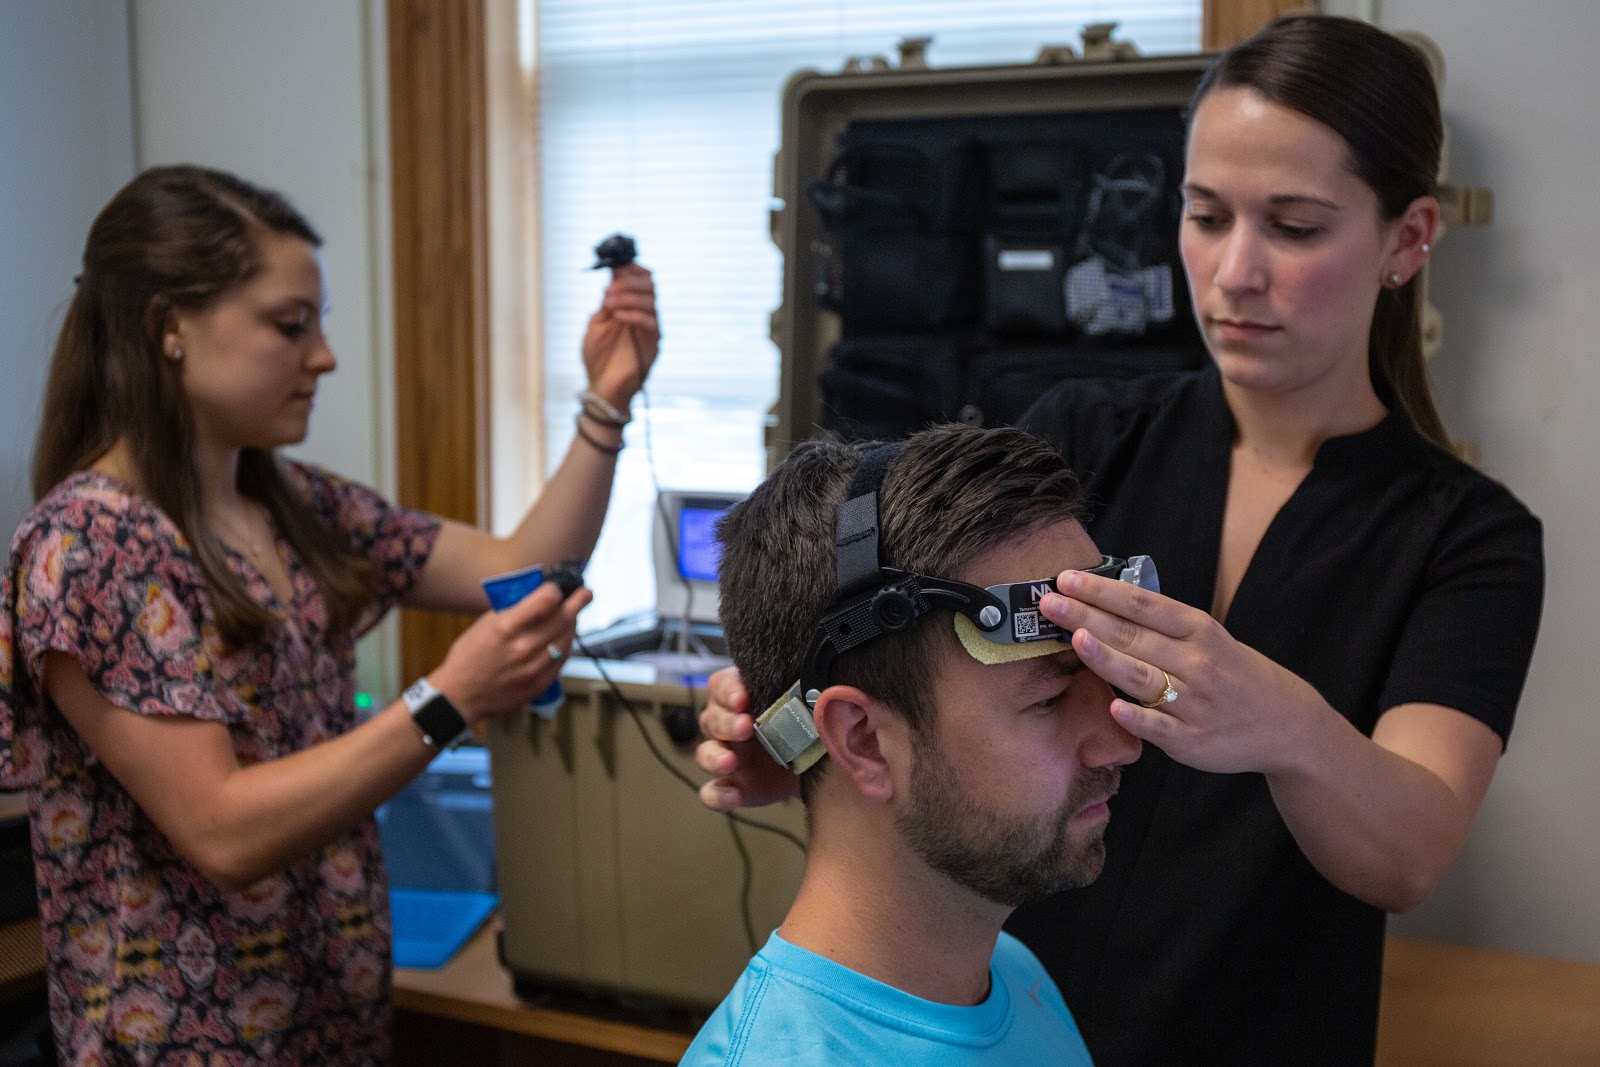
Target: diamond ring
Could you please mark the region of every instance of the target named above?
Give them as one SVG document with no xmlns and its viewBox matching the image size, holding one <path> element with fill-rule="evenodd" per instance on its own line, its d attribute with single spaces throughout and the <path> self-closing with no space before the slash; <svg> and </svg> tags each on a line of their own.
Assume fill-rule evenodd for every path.
<svg viewBox="0 0 1600 1067">
<path fill-rule="evenodd" d="M 1163 691 L 1154 699 L 1148 702 L 1140 701 L 1140 705 L 1146 708 L 1155 709 L 1174 702 L 1178 696 L 1170 676 L 1166 671 L 1162 670 L 1165 685 Z"/>
</svg>

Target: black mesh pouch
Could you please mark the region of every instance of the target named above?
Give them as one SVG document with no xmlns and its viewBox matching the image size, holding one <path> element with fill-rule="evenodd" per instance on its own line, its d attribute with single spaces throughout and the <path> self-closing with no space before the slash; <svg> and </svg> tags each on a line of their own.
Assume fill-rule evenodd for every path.
<svg viewBox="0 0 1600 1067">
<path fill-rule="evenodd" d="M 960 408 L 963 379 L 962 355 L 958 343 L 947 336 L 859 336 L 843 339 L 834 345 L 820 379 L 822 405 L 821 426 L 844 440 L 897 440 L 930 425 L 955 419 Z"/>
<path fill-rule="evenodd" d="M 834 161 L 825 180 L 814 182 L 807 191 L 821 218 L 825 238 L 817 246 L 816 284 L 819 302 L 839 315 L 846 328 L 911 331 L 949 328 L 976 321 L 978 306 L 976 278 L 977 242 L 972 197 L 982 180 L 977 146 L 968 139 L 922 147 L 889 142 L 848 143 Z"/>
</svg>

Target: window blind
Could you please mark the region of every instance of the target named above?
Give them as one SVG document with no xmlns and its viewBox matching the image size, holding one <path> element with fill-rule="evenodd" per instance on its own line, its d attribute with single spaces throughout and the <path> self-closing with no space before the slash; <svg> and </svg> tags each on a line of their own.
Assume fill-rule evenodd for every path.
<svg viewBox="0 0 1600 1067">
<path fill-rule="evenodd" d="M 1195 52 L 1200 46 L 1201 0 L 1078 2 L 1071 0 L 857 0 L 803 3 L 756 0 L 526 0 L 538 22 L 532 60 L 539 81 L 546 443 L 552 466 L 567 446 L 584 374 L 578 354 L 583 330 L 605 281 L 605 272 L 589 273 L 594 244 L 616 230 L 637 237 L 641 263 L 654 270 L 665 338 L 649 387 L 649 412 L 637 401 L 606 526 L 588 573 L 596 601 L 583 617 L 586 631 L 654 604 L 649 532 L 656 486 L 673 489 L 748 490 L 764 476 L 763 420 L 777 393 L 778 354 L 768 338 L 769 316 L 778 303 L 782 264 L 768 233 L 773 156 L 778 147 L 780 91 L 796 69 L 838 70 L 848 56 L 874 53 L 894 57 L 899 38 L 931 35 L 930 66 L 1030 61 L 1044 43 L 1076 43 L 1084 23 L 1118 21 L 1117 39 L 1134 42 L 1145 54 Z"/>
</svg>

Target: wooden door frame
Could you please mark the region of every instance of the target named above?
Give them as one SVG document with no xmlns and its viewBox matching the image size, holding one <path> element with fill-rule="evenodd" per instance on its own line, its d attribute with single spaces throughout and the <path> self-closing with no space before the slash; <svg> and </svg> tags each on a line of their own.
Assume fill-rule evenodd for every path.
<svg viewBox="0 0 1600 1067">
<path fill-rule="evenodd" d="M 488 220 L 484 0 L 386 0 L 393 238 L 396 489 L 399 503 L 473 525 L 488 521 Z M 434 613 L 403 612 L 400 641 L 402 681 L 418 677 L 437 665 L 466 622 Z"/>
</svg>

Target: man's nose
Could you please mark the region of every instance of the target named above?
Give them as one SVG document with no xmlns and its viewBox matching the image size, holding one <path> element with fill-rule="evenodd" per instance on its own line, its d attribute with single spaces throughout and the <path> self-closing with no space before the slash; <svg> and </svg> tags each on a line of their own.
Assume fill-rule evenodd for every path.
<svg viewBox="0 0 1600 1067">
<path fill-rule="evenodd" d="M 1142 741 L 1117 723 L 1111 714 L 1110 705 L 1115 696 L 1109 685 L 1096 678 L 1096 691 L 1091 698 L 1091 707 L 1087 712 L 1092 716 L 1090 728 L 1080 747 L 1080 761 L 1086 767 L 1105 767 L 1125 765 L 1137 761 L 1142 749 Z"/>
</svg>

